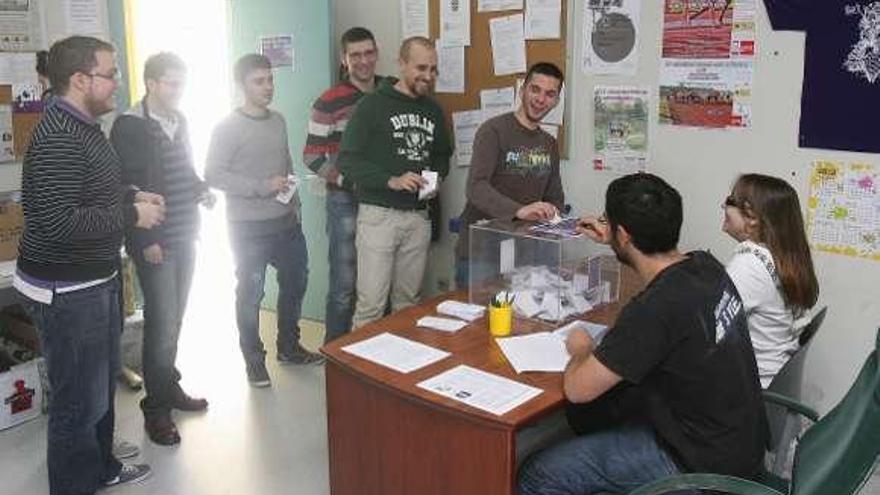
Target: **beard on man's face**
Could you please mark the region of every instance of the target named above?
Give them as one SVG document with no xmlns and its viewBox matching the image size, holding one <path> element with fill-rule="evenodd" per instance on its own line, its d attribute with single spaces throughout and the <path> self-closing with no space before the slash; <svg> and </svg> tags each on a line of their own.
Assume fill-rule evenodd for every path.
<svg viewBox="0 0 880 495">
<path fill-rule="evenodd" d="M 629 267 L 633 267 L 630 257 L 625 253 L 617 238 L 616 229 L 612 226 L 611 231 L 610 246 L 616 257 L 619 262 Z"/>
</svg>

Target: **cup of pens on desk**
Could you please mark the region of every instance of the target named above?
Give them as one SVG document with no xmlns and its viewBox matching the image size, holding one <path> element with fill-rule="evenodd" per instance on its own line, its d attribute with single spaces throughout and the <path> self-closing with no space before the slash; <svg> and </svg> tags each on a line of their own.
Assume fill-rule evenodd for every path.
<svg viewBox="0 0 880 495">
<path fill-rule="evenodd" d="M 513 311 L 512 305 L 513 299 L 509 293 L 505 292 L 501 292 L 494 297 L 490 303 L 488 309 L 489 330 L 491 335 L 497 337 L 504 337 L 510 335 L 512 329 Z"/>
</svg>

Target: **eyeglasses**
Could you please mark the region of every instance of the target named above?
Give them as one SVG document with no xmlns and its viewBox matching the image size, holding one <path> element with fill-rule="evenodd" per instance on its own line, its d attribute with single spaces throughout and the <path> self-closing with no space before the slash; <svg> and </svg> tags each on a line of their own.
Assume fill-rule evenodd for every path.
<svg viewBox="0 0 880 495">
<path fill-rule="evenodd" d="M 732 195 L 728 195 L 725 199 L 722 205 L 722 209 L 727 207 L 742 208 L 745 203 L 737 199 Z"/>
<path fill-rule="evenodd" d="M 120 75 L 118 71 L 115 71 L 110 74 L 93 73 L 85 74 L 88 76 L 93 78 L 96 77 L 110 81 L 118 82 L 120 79 Z"/>
</svg>

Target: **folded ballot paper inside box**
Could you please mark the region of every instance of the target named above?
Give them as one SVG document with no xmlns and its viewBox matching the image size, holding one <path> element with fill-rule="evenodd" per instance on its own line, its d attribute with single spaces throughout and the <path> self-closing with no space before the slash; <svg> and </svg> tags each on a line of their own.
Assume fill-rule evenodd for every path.
<svg viewBox="0 0 880 495">
<path fill-rule="evenodd" d="M 513 306 L 518 316 L 559 323 L 578 317 L 597 306 L 617 301 L 620 282 L 620 265 L 610 248 L 592 241 L 585 237 L 567 237 L 533 231 L 531 223 L 494 220 L 470 226 L 469 267 L 469 301 L 473 304 L 487 304 L 495 294 L 504 291 L 514 294 Z"/>
</svg>

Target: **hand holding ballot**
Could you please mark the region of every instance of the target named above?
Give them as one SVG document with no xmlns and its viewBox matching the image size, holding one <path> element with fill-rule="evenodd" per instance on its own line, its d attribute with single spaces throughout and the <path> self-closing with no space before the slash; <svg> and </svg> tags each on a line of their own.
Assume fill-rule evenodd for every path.
<svg viewBox="0 0 880 495">
<path fill-rule="evenodd" d="M 559 215 L 558 209 L 553 204 L 545 202 L 539 201 L 531 203 L 520 208 L 516 213 L 516 218 L 521 220 L 536 221 L 548 221 Z"/>
</svg>

